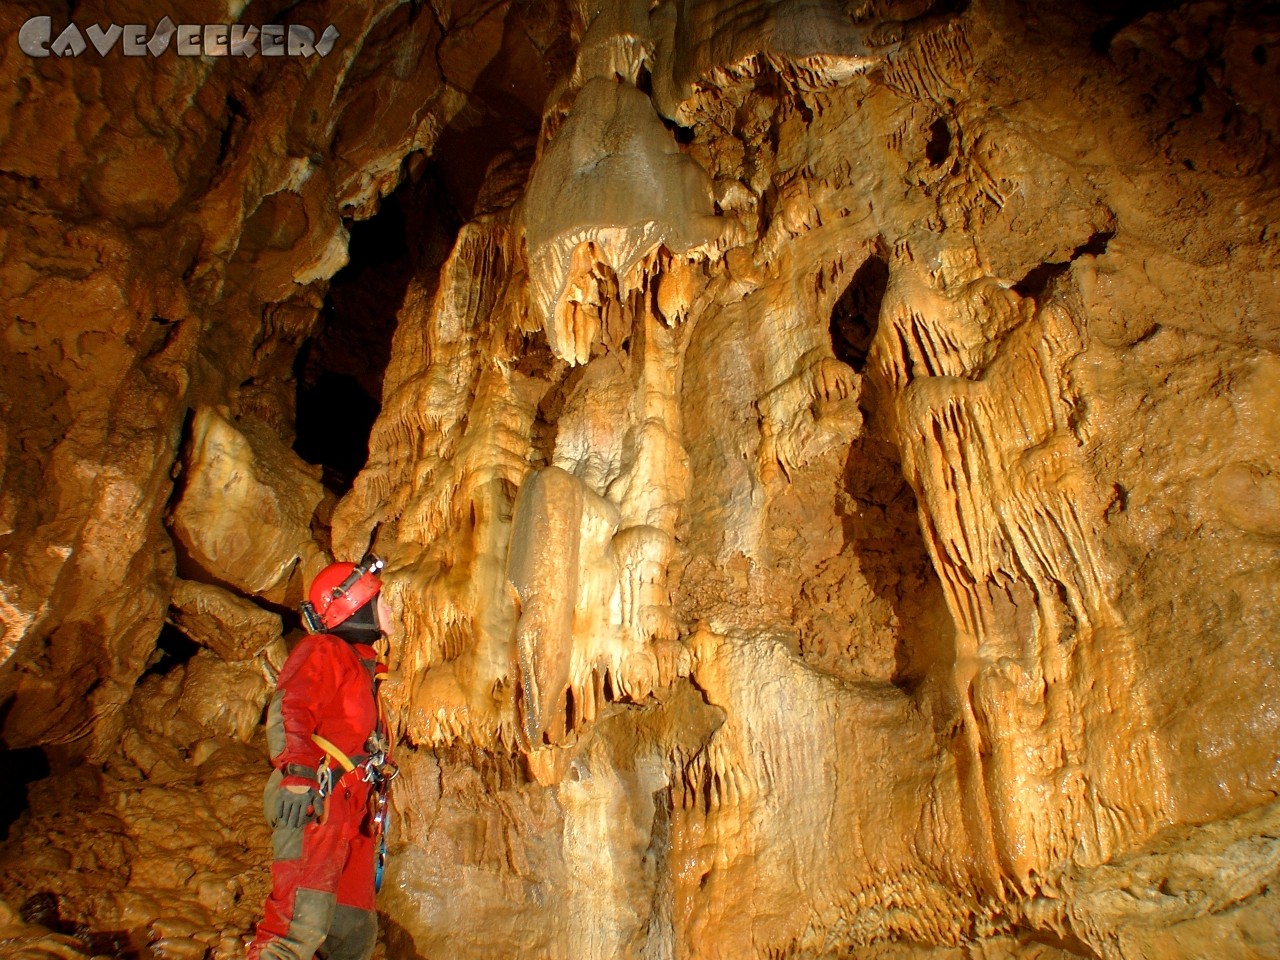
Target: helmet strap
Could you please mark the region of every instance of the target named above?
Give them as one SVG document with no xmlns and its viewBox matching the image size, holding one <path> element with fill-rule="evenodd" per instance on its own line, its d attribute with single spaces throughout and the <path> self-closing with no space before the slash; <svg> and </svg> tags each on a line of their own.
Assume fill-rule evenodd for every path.
<svg viewBox="0 0 1280 960">
<path fill-rule="evenodd" d="M 323 623 L 311 602 L 304 600 L 301 604 L 301 612 L 304 625 L 309 633 L 316 633 L 323 632 L 325 628 Z"/>
<path fill-rule="evenodd" d="M 373 643 L 380 635 L 372 600 L 362 606 L 347 619 L 326 631 L 350 642 Z"/>
</svg>

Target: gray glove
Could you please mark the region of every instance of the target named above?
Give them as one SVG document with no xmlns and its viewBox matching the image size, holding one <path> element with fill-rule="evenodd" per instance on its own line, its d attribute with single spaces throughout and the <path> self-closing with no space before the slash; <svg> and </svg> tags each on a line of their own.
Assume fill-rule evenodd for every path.
<svg viewBox="0 0 1280 960">
<path fill-rule="evenodd" d="M 323 801 L 316 786 L 298 778 L 287 777 L 278 792 L 276 812 L 276 825 L 298 828 L 320 818 L 323 812 Z M 291 779 L 299 786 L 307 786 L 306 791 L 296 791 L 289 788 Z"/>
</svg>

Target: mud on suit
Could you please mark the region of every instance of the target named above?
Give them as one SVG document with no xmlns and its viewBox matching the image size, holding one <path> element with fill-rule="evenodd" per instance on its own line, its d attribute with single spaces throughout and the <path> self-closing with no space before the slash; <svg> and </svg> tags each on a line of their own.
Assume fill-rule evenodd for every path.
<svg viewBox="0 0 1280 960">
<path fill-rule="evenodd" d="M 312 782 L 326 752 L 311 738 L 316 733 L 358 763 L 368 739 L 380 724 L 374 678 L 383 669 L 372 647 L 327 634 L 308 635 L 289 656 L 278 679 L 276 692 L 268 709 L 267 734 L 274 768 L 264 796 L 264 809 L 273 829 L 272 889 L 246 960 L 311 960 L 314 954 L 334 960 L 368 960 L 376 941 L 375 878 L 376 849 L 367 817 L 371 785 L 362 780 L 361 769 L 348 773 L 335 769 L 332 792 L 325 798 L 322 817 L 298 828 L 275 822 L 278 793 L 286 782 Z"/>
</svg>

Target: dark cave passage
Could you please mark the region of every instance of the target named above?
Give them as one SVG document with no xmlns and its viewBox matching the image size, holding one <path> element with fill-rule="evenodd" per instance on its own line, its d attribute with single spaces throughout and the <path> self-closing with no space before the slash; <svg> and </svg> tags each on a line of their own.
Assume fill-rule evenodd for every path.
<svg viewBox="0 0 1280 960">
<path fill-rule="evenodd" d="M 297 438 L 293 448 L 305 461 L 323 466 L 323 483 L 340 494 L 350 489 L 356 475 L 367 461 L 369 436 L 380 408 L 379 402 L 364 389 L 356 376 L 327 369 L 316 371 L 310 362 L 312 341 L 299 352 L 299 366 L 305 373 L 299 376 L 297 396 Z"/>
<path fill-rule="evenodd" d="M 29 807 L 27 785 L 47 777 L 50 772 L 49 762 L 43 749 L 39 747 L 28 747 L 11 749 L 0 747 L 0 761 L 6 772 L 7 786 L 0 794 L 0 840 L 7 839 L 11 827 Z"/>
<path fill-rule="evenodd" d="M 162 627 L 158 636 L 156 649 L 143 675 L 165 675 L 175 668 L 188 662 L 200 651 L 200 646 L 175 626 L 166 622 Z"/>
<path fill-rule="evenodd" d="M 431 227 L 423 224 L 423 177 L 407 177 L 399 189 L 385 199 L 375 217 L 350 224 L 349 263 L 332 278 L 316 332 L 302 345 L 295 360 L 297 433 L 294 449 L 305 461 L 323 466 L 323 483 L 339 495 L 348 491 L 368 457 L 368 439 L 381 406 L 382 380 L 388 363 L 399 310 L 418 263 L 415 253 Z"/>
<path fill-rule="evenodd" d="M 849 284 L 833 307 L 829 328 L 835 357 L 860 373 L 864 370 L 868 353 L 877 328 L 881 305 L 889 278 L 889 265 L 881 256 L 874 254 L 867 258 L 854 274 Z"/>
</svg>

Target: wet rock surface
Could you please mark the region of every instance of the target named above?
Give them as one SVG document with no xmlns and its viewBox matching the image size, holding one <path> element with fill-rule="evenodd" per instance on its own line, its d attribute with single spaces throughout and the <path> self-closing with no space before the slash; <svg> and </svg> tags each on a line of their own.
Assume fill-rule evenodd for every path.
<svg viewBox="0 0 1280 960">
<path fill-rule="evenodd" d="M 270 846 L 269 831 L 262 816 L 261 744 L 249 747 L 232 740 L 204 739 L 188 757 L 166 738 L 135 733 L 102 768 L 79 767 L 29 787 L 30 811 L 14 825 L 4 852 L 2 898 L 23 918 L 61 935 L 53 941 L 87 956 L 228 957 L 243 954 L 242 938 L 250 931 L 270 883 L 261 868 Z M 27 930 L 20 945 L 7 935 L 5 947 L 19 956 L 41 956 L 38 938 L 51 936 Z"/>
</svg>

